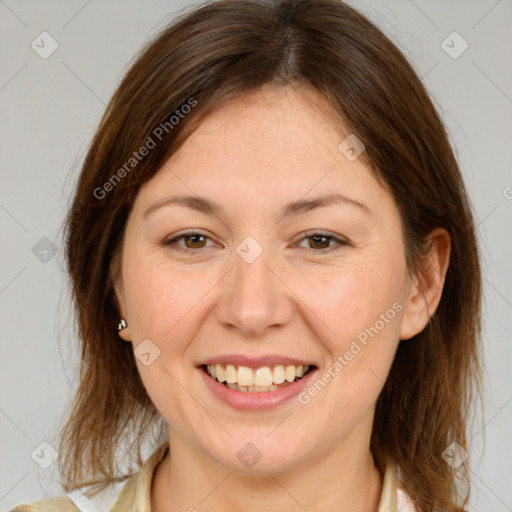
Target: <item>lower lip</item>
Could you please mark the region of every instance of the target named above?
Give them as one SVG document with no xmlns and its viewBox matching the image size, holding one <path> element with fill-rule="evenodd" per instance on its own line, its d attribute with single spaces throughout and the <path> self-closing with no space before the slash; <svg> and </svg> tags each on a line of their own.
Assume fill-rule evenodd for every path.
<svg viewBox="0 0 512 512">
<path fill-rule="evenodd" d="M 308 384 L 311 378 L 316 373 L 317 368 L 311 371 L 302 378 L 282 388 L 276 390 L 265 392 L 243 392 L 231 389 L 209 376 L 200 366 L 198 369 L 204 382 L 216 397 L 225 403 L 238 410 L 259 410 L 272 409 L 297 396 Z"/>
</svg>

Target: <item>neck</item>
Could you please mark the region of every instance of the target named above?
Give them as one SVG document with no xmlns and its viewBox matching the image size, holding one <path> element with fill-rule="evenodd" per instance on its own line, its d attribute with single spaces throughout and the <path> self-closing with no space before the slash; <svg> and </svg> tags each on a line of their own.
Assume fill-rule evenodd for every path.
<svg viewBox="0 0 512 512">
<path fill-rule="evenodd" d="M 175 432 L 170 432 L 170 451 L 156 470 L 151 491 L 151 510 L 172 512 L 201 510 L 206 508 L 211 512 L 223 512 L 227 510 L 236 510 L 240 512 L 252 512 L 259 509 L 268 512 L 295 512 L 300 509 L 312 512 L 329 510 L 335 512 L 377 512 L 382 486 L 382 480 L 368 447 L 361 446 L 352 439 L 346 439 L 344 443 L 299 465 L 293 465 L 284 471 L 253 475 L 248 475 L 227 469 L 191 445 Z"/>
</svg>

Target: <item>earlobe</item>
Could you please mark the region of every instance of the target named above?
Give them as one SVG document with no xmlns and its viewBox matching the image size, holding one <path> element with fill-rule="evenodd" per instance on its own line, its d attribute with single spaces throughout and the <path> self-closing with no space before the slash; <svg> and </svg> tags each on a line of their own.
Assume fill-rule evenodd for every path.
<svg viewBox="0 0 512 512">
<path fill-rule="evenodd" d="M 127 322 L 124 317 L 125 317 L 125 312 L 124 301 L 120 300 L 118 293 L 117 288 L 115 288 L 115 294 L 114 298 L 118 308 L 118 310 L 122 316 L 119 321 L 117 328 L 118 334 L 123 340 L 128 342 L 132 341 L 130 332 L 128 327 Z"/>
<path fill-rule="evenodd" d="M 118 334 L 120 338 L 127 342 L 131 342 L 132 341 L 130 333 L 125 320 L 121 319 L 119 323 L 118 330 Z"/>
<path fill-rule="evenodd" d="M 428 246 L 429 250 L 422 260 L 418 273 L 411 279 L 409 292 L 404 309 L 401 328 L 400 339 L 405 340 L 413 337 L 424 329 L 434 314 L 440 302 L 450 258 L 451 240 L 449 233 L 444 228 L 436 228 L 429 236 Z"/>
</svg>

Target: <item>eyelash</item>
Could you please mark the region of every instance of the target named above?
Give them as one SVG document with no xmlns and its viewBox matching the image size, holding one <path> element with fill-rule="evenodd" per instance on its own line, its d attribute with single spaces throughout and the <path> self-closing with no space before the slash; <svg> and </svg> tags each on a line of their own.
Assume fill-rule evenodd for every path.
<svg viewBox="0 0 512 512">
<path fill-rule="evenodd" d="M 205 249 L 208 247 L 203 247 L 195 249 L 181 247 L 177 245 L 177 241 L 183 238 L 186 238 L 195 235 L 199 235 L 211 241 L 211 238 L 197 231 L 192 230 L 181 234 L 173 238 L 163 241 L 161 245 L 168 247 L 172 250 L 183 253 L 188 253 L 201 250 L 201 249 Z M 333 246 L 321 249 L 316 249 L 308 248 L 313 251 L 321 254 L 342 248 L 344 246 L 348 246 L 349 242 L 334 236 L 329 233 L 313 231 L 305 234 L 305 236 L 298 242 L 301 242 L 310 238 L 323 237 L 336 242 L 338 246 Z"/>
</svg>

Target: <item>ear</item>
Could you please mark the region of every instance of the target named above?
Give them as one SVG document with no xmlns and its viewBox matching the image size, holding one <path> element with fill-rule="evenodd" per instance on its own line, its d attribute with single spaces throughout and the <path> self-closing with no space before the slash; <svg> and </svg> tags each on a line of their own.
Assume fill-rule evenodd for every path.
<svg viewBox="0 0 512 512">
<path fill-rule="evenodd" d="M 410 279 L 408 296 L 404 305 L 401 328 L 400 339 L 406 340 L 411 338 L 422 331 L 426 326 L 438 307 L 441 297 L 449 264 L 451 248 L 451 238 L 446 229 L 437 228 L 430 233 L 427 243 L 428 250 L 420 264 L 418 273 Z"/>
<path fill-rule="evenodd" d="M 118 332 L 119 337 L 128 342 L 132 342 L 129 326 L 129 321 L 127 314 L 126 304 L 121 269 L 119 263 L 119 256 L 116 254 L 113 259 L 111 266 L 111 275 L 114 293 L 114 297 L 120 317 L 126 320 L 128 326 L 124 329 Z"/>
</svg>

